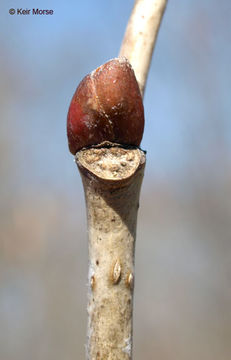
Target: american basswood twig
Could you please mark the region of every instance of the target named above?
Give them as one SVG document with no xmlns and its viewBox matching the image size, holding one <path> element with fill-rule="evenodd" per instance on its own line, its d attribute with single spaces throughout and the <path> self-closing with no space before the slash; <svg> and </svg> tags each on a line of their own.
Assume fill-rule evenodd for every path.
<svg viewBox="0 0 231 360">
<path fill-rule="evenodd" d="M 89 273 L 88 282 L 89 286 L 88 299 L 88 333 L 87 356 L 89 360 L 97 360 L 109 359 L 124 360 L 131 359 L 132 353 L 132 317 L 134 273 L 134 258 L 137 212 L 139 205 L 139 197 L 145 163 L 145 156 L 142 150 L 136 149 L 126 149 L 116 146 L 109 148 L 98 148 L 80 151 L 76 156 L 76 161 L 80 171 L 84 187 L 87 207 L 89 243 Z"/>
<path fill-rule="evenodd" d="M 133 67 L 140 89 L 142 95 L 144 94 L 145 86 L 149 68 L 160 25 L 166 6 L 168 0 L 137 0 L 132 11 L 121 47 L 119 55 L 127 58 Z"/>
<path fill-rule="evenodd" d="M 134 261 L 137 215 L 139 204 L 139 198 L 145 164 L 145 153 L 136 146 L 140 144 L 143 131 L 143 107 L 141 95 L 144 91 L 148 71 L 154 45 L 167 0 L 136 0 L 121 48 L 120 58 L 112 60 L 102 66 L 83 79 L 74 95 L 69 109 L 67 127 L 70 152 L 76 155 L 76 162 L 82 178 L 85 194 L 88 223 L 89 248 L 88 307 L 87 360 L 132 360 L 132 340 L 133 328 L 132 323 L 134 276 Z M 131 63 L 138 81 L 138 85 L 130 65 L 126 59 Z"/>
</svg>

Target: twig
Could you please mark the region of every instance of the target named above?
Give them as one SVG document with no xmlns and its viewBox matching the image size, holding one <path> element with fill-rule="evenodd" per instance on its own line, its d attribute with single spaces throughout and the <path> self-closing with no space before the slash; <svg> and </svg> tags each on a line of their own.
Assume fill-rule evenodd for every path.
<svg viewBox="0 0 231 360">
<path fill-rule="evenodd" d="M 105 148 L 84 150 L 77 153 L 76 160 L 82 177 L 85 193 L 87 207 L 89 240 L 89 267 L 88 318 L 88 331 L 87 360 L 102 360 L 106 359 L 125 360 L 132 359 L 132 317 L 134 273 L 134 259 L 137 213 L 139 205 L 139 197 L 145 163 L 145 155 L 140 149 L 125 149 L 118 147 L 111 148 Z"/>
<path fill-rule="evenodd" d="M 133 72 L 127 61 L 121 57 L 126 57 L 131 63 L 134 69 L 142 95 L 143 94 L 153 48 L 167 0 L 137 0 L 130 19 L 120 53 L 120 58 L 108 62 L 83 79 L 74 95 L 69 109 L 67 127 L 70 152 L 76 155 L 76 162 L 81 173 L 85 194 L 88 220 L 89 252 L 88 330 L 87 353 L 87 360 L 132 360 L 132 335 L 133 331 L 132 322 L 134 277 L 134 259 L 136 232 L 137 213 L 139 205 L 139 197 L 145 164 L 145 153 L 136 146 L 128 148 L 125 144 L 140 145 L 143 129 L 143 107 L 140 92 Z M 105 140 L 108 141 L 87 149 L 81 149 L 85 146 L 91 146 Z M 116 144 L 111 142 L 120 142 Z"/>
<path fill-rule="evenodd" d="M 142 96 L 144 93 L 147 76 L 150 64 L 160 25 L 165 9 L 168 0 L 137 0 L 132 11 L 126 30 L 120 51 L 120 56 L 125 56 L 129 61 L 134 69 Z"/>
</svg>

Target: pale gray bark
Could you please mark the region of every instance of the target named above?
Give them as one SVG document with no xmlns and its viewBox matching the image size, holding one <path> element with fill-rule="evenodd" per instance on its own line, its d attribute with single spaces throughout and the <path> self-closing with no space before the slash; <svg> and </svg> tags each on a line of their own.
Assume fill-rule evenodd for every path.
<svg viewBox="0 0 231 360">
<path fill-rule="evenodd" d="M 84 150 L 77 153 L 76 160 L 81 174 L 84 187 L 87 206 L 87 210 L 89 241 L 89 280 L 88 313 L 89 317 L 88 330 L 87 356 L 89 360 L 130 360 L 132 356 L 132 317 L 134 274 L 134 259 L 137 213 L 139 205 L 139 197 L 145 163 L 145 153 L 138 149 L 126 149 L 117 147 Z"/>
<path fill-rule="evenodd" d="M 160 25 L 166 6 L 168 0 L 137 0 L 132 11 L 121 47 L 119 56 L 125 56 L 131 64 L 134 70 L 140 89 L 142 95 L 144 94 L 145 86 L 149 68 Z"/>
<path fill-rule="evenodd" d="M 115 144 L 106 143 L 94 148 L 79 151 L 76 155 L 76 161 L 81 174 L 85 193 L 88 221 L 89 249 L 89 260 L 88 325 L 87 356 L 88 360 L 132 360 L 132 337 L 133 329 L 132 325 L 134 274 L 134 259 L 137 215 L 140 191 L 145 165 L 145 153 L 139 149 L 126 149 Z M 136 75 L 142 96 L 143 95 L 152 53 L 167 0 L 137 0 L 131 15 L 119 55 L 127 58 L 131 64 Z"/>
</svg>

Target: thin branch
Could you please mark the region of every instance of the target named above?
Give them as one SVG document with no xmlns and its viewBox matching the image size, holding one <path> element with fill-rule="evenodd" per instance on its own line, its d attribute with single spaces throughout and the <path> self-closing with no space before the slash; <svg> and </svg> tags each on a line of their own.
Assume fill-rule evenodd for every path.
<svg viewBox="0 0 231 360">
<path fill-rule="evenodd" d="M 121 47 L 119 56 L 125 56 L 131 64 L 135 72 L 142 96 L 143 96 L 148 72 L 154 47 L 157 39 L 158 32 L 163 15 L 167 4 L 167 0 L 136 0 L 135 4 L 130 17 Z"/>
<path fill-rule="evenodd" d="M 139 205 L 139 199 L 140 189 L 143 177 L 145 162 L 145 155 L 140 149 L 124 149 L 116 146 L 109 148 L 90 149 L 77 152 L 76 161 L 82 177 L 85 193 L 87 208 L 89 243 L 89 257 L 88 326 L 87 360 L 98 360 L 111 359 L 118 360 L 132 360 L 132 319 L 133 297 L 134 260 L 137 213 Z"/>
<path fill-rule="evenodd" d="M 133 330 L 132 321 L 133 303 L 134 261 L 137 215 L 139 204 L 139 198 L 145 164 L 145 153 L 138 148 L 126 148 L 128 147 L 107 142 L 91 148 L 78 151 L 76 155 L 76 162 L 81 174 L 85 193 L 88 221 L 89 253 L 88 329 L 87 354 L 87 360 L 132 360 L 132 338 Z M 167 0 L 137 0 L 134 7 L 120 52 L 120 56 L 125 56 L 131 64 L 135 72 L 142 95 L 144 91 L 145 84 L 154 45 Z M 96 86 L 92 93 L 92 83 L 88 75 L 80 85 L 78 103 L 73 96 L 73 106 L 69 111 L 71 120 L 68 124 L 70 131 L 78 129 L 71 116 L 81 114 L 80 109 L 89 110 L 87 120 L 91 119 L 92 113 L 96 116 L 99 97 L 106 91 L 103 101 L 104 105 L 109 108 L 112 118 L 104 112 L 100 111 L 100 120 L 104 115 L 110 123 L 123 105 L 127 110 L 123 112 L 124 120 L 120 122 L 122 138 L 134 127 L 133 116 L 127 125 L 125 120 L 137 110 L 136 102 L 131 95 L 128 102 L 126 95 L 114 106 L 108 104 L 114 104 L 114 98 L 120 99 L 119 94 L 113 92 L 118 81 L 119 90 L 124 89 L 120 84 L 130 86 L 126 79 L 120 79 L 118 72 L 113 78 L 113 69 L 111 63 L 104 74 L 103 86 L 97 88 L 98 92 L 95 97 Z M 94 73 L 101 77 L 104 66 L 97 69 Z M 81 138 L 89 140 L 91 133 L 86 135 L 84 131 Z M 71 133 L 70 141 L 76 142 L 76 135 Z M 136 120 L 141 123 L 138 129 L 142 128 L 143 121 L 142 117 Z M 107 79 L 114 85 L 109 86 Z M 80 130 L 83 124 L 80 120 Z M 87 142 L 85 146 L 92 145 Z M 90 121 L 89 128 L 93 125 Z"/>
</svg>

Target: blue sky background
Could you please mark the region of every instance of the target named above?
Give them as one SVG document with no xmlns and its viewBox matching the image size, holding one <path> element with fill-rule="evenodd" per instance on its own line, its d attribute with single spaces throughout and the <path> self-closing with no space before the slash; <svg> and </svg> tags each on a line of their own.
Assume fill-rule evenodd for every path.
<svg viewBox="0 0 231 360">
<path fill-rule="evenodd" d="M 66 115 L 72 95 L 80 80 L 90 71 L 118 54 L 126 23 L 133 5 L 133 1 L 69 1 L 65 2 L 55 1 L 24 1 L 19 4 L 18 0 L 2 3 L 0 37 L 2 52 L 2 71 L 8 73 L 2 81 L 8 90 L 9 105 L 4 117 L 7 124 L 3 125 L 10 134 L 10 139 L 17 148 L 17 156 L 20 157 L 21 177 L 27 173 L 26 168 L 30 163 L 30 175 L 27 179 L 30 183 L 36 181 L 42 176 L 40 180 L 63 183 L 63 177 L 59 176 L 61 168 L 64 176 L 71 177 L 73 172 L 72 160 L 67 150 L 65 128 Z M 142 147 L 148 151 L 148 171 L 160 177 L 173 176 L 191 160 L 191 143 L 192 133 L 198 131 L 207 120 L 208 114 L 208 100 L 211 114 L 219 118 L 225 130 L 227 142 L 230 146 L 229 124 L 230 108 L 229 94 L 230 76 L 229 72 L 230 56 L 229 38 L 230 34 L 227 30 L 229 21 L 230 7 L 228 1 L 223 1 L 218 8 L 215 1 L 192 2 L 170 1 L 162 25 L 154 55 L 144 99 L 146 119 L 145 130 Z M 54 16 L 12 16 L 8 14 L 8 8 L 13 6 L 27 8 L 53 8 Z M 211 121 L 209 132 L 216 132 Z M 202 142 L 196 135 L 195 141 Z"/>
</svg>

